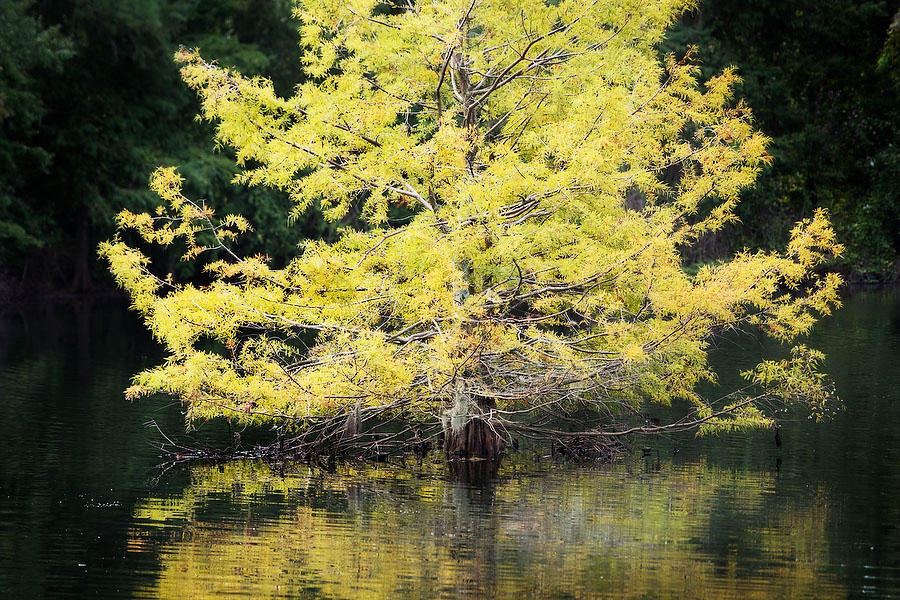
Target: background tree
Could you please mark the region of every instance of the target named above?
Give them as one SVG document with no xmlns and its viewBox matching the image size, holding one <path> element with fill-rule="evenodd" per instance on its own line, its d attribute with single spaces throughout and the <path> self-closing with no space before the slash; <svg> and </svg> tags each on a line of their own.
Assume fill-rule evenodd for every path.
<svg viewBox="0 0 900 600">
<path fill-rule="evenodd" d="M 282 192 L 231 185 L 236 168 L 229 153 L 209 153 L 210 127 L 192 121 L 197 109 L 196 98 L 182 85 L 170 57 L 180 42 L 202 46 L 210 56 L 247 72 L 266 71 L 280 88 L 289 91 L 300 75 L 294 67 L 298 31 L 290 16 L 290 0 L 259 3 L 245 1 L 156 0 L 135 2 L 71 0 L 48 2 L 7 2 L 2 6 L 0 91 L 5 109 L 0 114 L 0 209 L 0 277 L 13 292 L 93 289 L 99 272 L 93 260 L 93 247 L 114 232 L 114 212 L 124 206 L 141 211 L 152 207 L 154 195 L 147 189 L 147 175 L 160 163 L 177 162 L 191 178 L 189 189 L 194 196 L 220 202 L 224 197 L 267 228 L 266 251 L 278 259 L 292 253 L 301 237 L 328 234 L 303 222 L 290 224 L 282 217 L 289 204 Z M 177 256 L 159 256 L 184 275 L 191 274 L 190 265 L 177 265 Z M 252 235 L 241 242 L 249 251 L 262 251 L 261 240 Z"/>
<path fill-rule="evenodd" d="M 748 108 L 730 98 L 738 77 L 729 68 L 700 87 L 692 62 L 656 59 L 663 32 L 691 4 L 679 1 L 506 3 L 501 0 L 392 5 L 364 1 L 298 4 L 307 81 L 287 100 L 277 96 L 271 82 L 219 67 L 187 49 L 177 52 L 184 80 L 200 93 L 204 118 L 215 120 L 217 140 L 234 148 L 245 183 L 285 190 L 295 203 L 295 217 L 318 202 L 329 219 L 339 220 L 355 209 L 366 219 L 360 227 L 344 229 L 335 243 L 311 242 L 284 268 L 271 268 L 261 256 L 241 258 L 229 245 L 251 226 L 240 216 L 217 217 L 208 204 L 187 198 L 175 168 L 160 168 L 151 185 L 165 202 L 153 213 L 120 212 L 122 235 L 100 247 L 115 276 L 171 355 L 164 365 L 138 375 L 129 395 L 170 392 L 186 400 L 189 420 L 217 417 L 294 425 L 319 442 L 343 432 L 358 441 L 360 420 L 389 413 L 426 424 L 443 421 L 449 450 L 463 454 L 494 454 L 506 430 L 540 434 L 542 417 L 566 419 L 580 413 L 575 429 L 599 436 L 622 433 L 609 424 L 645 399 L 666 404 L 679 397 L 691 403 L 688 413 L 670 427 L 701 427 L 706 431 L 773 424 L 770 400 L 802 400 L 822 412 L 827 395 L 815 367 L 822 356 L 800 345 L 791 360 L 764 363 L 746 376 L 758 387 L 710 404 L 693 391 L 698 382 L 711 376 L 704 353 L 712 336 L 724 328 L 758 326 L 782 341 L 793 339 L 837 302 L 838 275 L 816 275 L 814 270 L 841 249 L 822 211 L 795 226 L 785 252 L 741 254 L 689 277 L 681 268 L 681 250 L 733 220 L 740 190 L 751 184 L 768 158 L 765 137 L 752 129 Z M 188 260 L 202 261 L 212 283 L 204 288 L 155 275 L 149 258 L 125 242 L 131 230 L 152 244 L 186 243 Z M 203 260 L 212 249 L 225 258 Z"/>
<path fill-rule="evenodd" d="M 743 225 L 708 240 L 693 258 L 706 261 L 747 246 L 774 249 L 782 244 L 794 222 L 822 206 L 829 208 L 840 238 L 848 245 L 841 262 L 864 278 L 893 277 L 900 239 L 900 191 L 896 183 L 900 177 L 900 110 L 897 103 L 896 64 L 888 59 L 890 43 L 882 56 L 892 17 L 900 10 L 900 2 L 877 0 L 784 0 L 706 0 L 685 16 L 674 29 L 665 47 L 680 53 L 686 44 L 697 44 L 706 77 L 730 65 L 737 65 L 743 80 L 735 92 L 753 106 L 758 127 L 773 139 L 768 151 L 775 157 L 736 211 Z"/>
<path fill-rule="evenodd" d="M 60 33 L 58 27 L 45 27 L 40 20 L 29 13 L 31 2 L 13 1 L 0 4 L 0 22 L 2 29 L 0 36 L 0 138 L 6 143 L 0 144 L 0 241 L 5 246 L 14 246 L 23 250 L 34 248 L 42 243 L 42 235 L 47 226 L 44 215 L 22 197 L 27 191 L 25 183 L 29 178 L 46 176 L 52 156 L 48 149 L 40 145 L 37 129 L 47 110 L 36 85 L 40 72 L 57 72 L 71 55 L 71 46 Z"/>
</svg>

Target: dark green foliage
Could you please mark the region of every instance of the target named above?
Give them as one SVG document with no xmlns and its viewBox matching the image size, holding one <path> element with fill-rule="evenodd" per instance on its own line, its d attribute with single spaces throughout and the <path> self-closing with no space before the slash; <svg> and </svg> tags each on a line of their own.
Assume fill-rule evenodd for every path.
<svg viewBox="0 0 900 600">
<path fill-rule="evenodd" d="M 199 47 L 208 57 L 217 59 L 222 66 L 233 66 L 243 73 L 262 74 L 272 80 L 278 93 L 288 95 L 300 76 L 299 65 L 296 60 L 299 38 L 296 31 L 297 25 L 291 15 L 291 2 L 287 0 L 229 0 L 211 1 L 191 0 L 192 12 L 184 27 L 187 35 L 179 42 L 188 47 Z"/>
<path fill-rule="evenodd" d="M 878 61 L 878 69 L 888 73 L 893 80 L 895 84 L 900 84 L 900 9 L 894 16 L 894 17 L 888 32 L 888 36 L 884 48 Z"/>
<path fill-rule="evenodd" d="M 818 205 L 830 208 L 839 235 L 848 248 L 844 257 L 845 265 L 863 275 L 887 274 L 895 264 L 900 236 L 900 112 L 897 60 L 888 58 L 885 42 L 891 20 L 900 6 L 896 0 L 707 0 L 681 23 L 669 39 L 671 49 L 690 43 L 697 44 L 704 67 L 710 74 L 727 65 L 737 65 L 744 81 L 738 92 L 753 108 L 760 128 L 774 139 L 770 151 L 776 159 L 739 208 L 744 238 L 719 241 L 713 252 L 749 246 L 772 248 L 783 242 L 791 225 Z"/>
<path fill-rule="evenodd" d="M 277 259 L 292 252 L 307 232 L 271 215 L 284 213 L 285 199 L 276 193 L 233 186 L 230 182 L 236 168 L 227 153 L 209 157 L 212 129 L 193 120 L 198 109 L 195 97 L 181 82 L 171 55 L 180 44 L 205 48 L 207 56 L 249 72 L 270 75 L 280 89 L 290 89 L 298 80 L 296 24 L 290 19 L 290 0 L 264 2 L 195 0 L 48 0 L 44 2 L 2 3 L 0 35 L 0 106 L 23 107 L 10 116 L 4 110 L 0 137 L 0 270 L 28 291 L 67 288 L 79 291 L 90 288 L 100 271 L 93 268 L 96 243 L 110 236 L 114 228 L 111 217 L 122 207 L 145 210 L 152 198 L 147 188 L 148 175 L 159 165 L 182 164 L 193 185 L 194 197 L 209 199 L 222 212 L 241 211 L 265 227 L 268 251 Z M 250 252 L 263 248 L 250 238 Z M 158 257 L 176 267 L 174 259 Z"/>
<path fill-rule="evenodd" d="M 47 175 L 52 158 L 50 150 L 40 144 L 38 132 L 47 109 L 41 95 L 39 81 L 42 76 L 54 76 L 71 55 L 71 43 L 60 35 L 58 27 L 45 27 L 40 20 L 28 13 L 32 3 L 28 1 L 0 2 L 0 240 L 4 247 L 13 247 L 24 250 L 40 246 L 45 241 L 44 237 L 53 224 L 25 200 L 27 179 Z"/>
</svg>

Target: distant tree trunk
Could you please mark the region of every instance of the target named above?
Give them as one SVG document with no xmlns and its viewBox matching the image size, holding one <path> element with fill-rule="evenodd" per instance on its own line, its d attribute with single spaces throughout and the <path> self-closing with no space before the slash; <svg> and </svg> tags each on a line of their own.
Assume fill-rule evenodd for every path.
<svg viewBox="0 0 900 600">
<path fill-rule="evenodd" d="M 89 260 L 89 254 L 87 236 L 87 223 L 83 219 L 78 228 L 74 262 L 72 285 L 72 292 L 82 292 L 89 291 L 92 287 Z"/>
</svg>

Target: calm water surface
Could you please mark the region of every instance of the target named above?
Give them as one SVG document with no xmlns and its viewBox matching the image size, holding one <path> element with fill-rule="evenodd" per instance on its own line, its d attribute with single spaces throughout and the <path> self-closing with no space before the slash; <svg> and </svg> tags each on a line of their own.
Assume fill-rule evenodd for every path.
<svg viewBox="0 0 900 600">
<path fill-rule="evenodd" d="M 900 598 L 900 293 L 879 291 L 857 293 L 811 337 L 829 355 L 828 370 L 836 380 L 844 407 L 831 422 L 814 424 L 798 413 L 786 416 L 779 448 L 770 432 L 703 440 L 682 436 L 637 441 L 651 448 L 609 466 L 580 466 L 539 460 L 530 451 L 505 461 L 497 477 L 477 485 L 452 480 L 441 463 L 347 467 L 332 475 L 291 465 L 277 470 L 251 462 L 160 470 L 153 419 L 166 431 L 182 431 L 180 407 L 165 398 L 130 405 L 120 394 L 132 373 L 161 360 L 161 354 L 133 317 L 120 308 L 85 304 L 27 309 L 0 317 L 0 409 L 4 435 L 0 448 L 0 598 L 742 598 Z M 714 360 L 727 373 L 734 373 L 770 349 L 747 337 L 719 347 Z"/>
</svg>

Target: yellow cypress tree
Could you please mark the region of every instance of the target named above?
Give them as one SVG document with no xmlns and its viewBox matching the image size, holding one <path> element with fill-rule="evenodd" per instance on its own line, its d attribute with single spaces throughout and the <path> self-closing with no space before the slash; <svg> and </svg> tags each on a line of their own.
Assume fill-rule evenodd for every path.
<svg viewBox="0 0 900 600">
<path fill-rule="evenodd" d="M 294 200 L 293 218 L 317 203 L 329 220 L 360 213 L 364 225 L 343 229 L 335 242 L 306 241 L 287 267 L 272 269 L 263 257 L 240 257 L 231 242 L 251 225 L 237 215 L 218 217 L 211 207 L 185 197 L 175 168 L 157 169 L 150 185 L 164 201 L 155 214 L 119 214 L 120 234 L 99 251 L 169 354 L 164 364 L 137 375 L 129 396 L 168 392 L 186 401 L 189 420 L 223 416 L 243 422 L 280 422 L 329 438 L 338 423 L 393 414 L 415 423 L 443 423 L 450 437 L 476 425 L 498 437 L 516 429 L 541 433 L 531 416 L 593 414 L 580 428 L 596 435 L 621 432 L 616 416 L 643 403 L 686 399 L 689 412 L 675 427 L 701 427 L 703 431 L 773 425 L 770 400 L 803 401 L 822 412 L 827 396 L 816 351 L 798 345 L 789 360 L 765 363 L 745 375 L 753 388 L 713 404 L 694 392 L 698 382 L 712 377 L 705 354 L 712 337 L 727 328 L 756 327 L 782 341 L 793 340 L 838 303 L 839 276 L 818 269 L 841 249 L 822 210 L 797 225 L 784 252 L 745 252 L 691 275 L 682 268 L 682 251 L 734 220 L 734 204 L 768 161 L 767 138 L 753 128 L 749 109 L 732 95 L 739 76 L 730 68 L 701 85 L 693 59 L 658 58 L 657 46 L 667 27 L 694 3 L 690 0 L 395 0 L 299 0 L 297 7 L 306 80 L 290 98 L 279 98 L 266 78 L 249 78 L 203 59 L 197 51 L 182 49 L 176 54 L 184 81 L 201 95 L 203 117 L 216 123 L 217 142 L 234 148 L 242 169 L 237 181 L 284 190 Z M 185 259 L 202 261 L 213 282 L 203 287 L 156 276 L 146 255 L 124 241 L 131 230 L 149 244 L 185 243 Z"/>
</svg>

